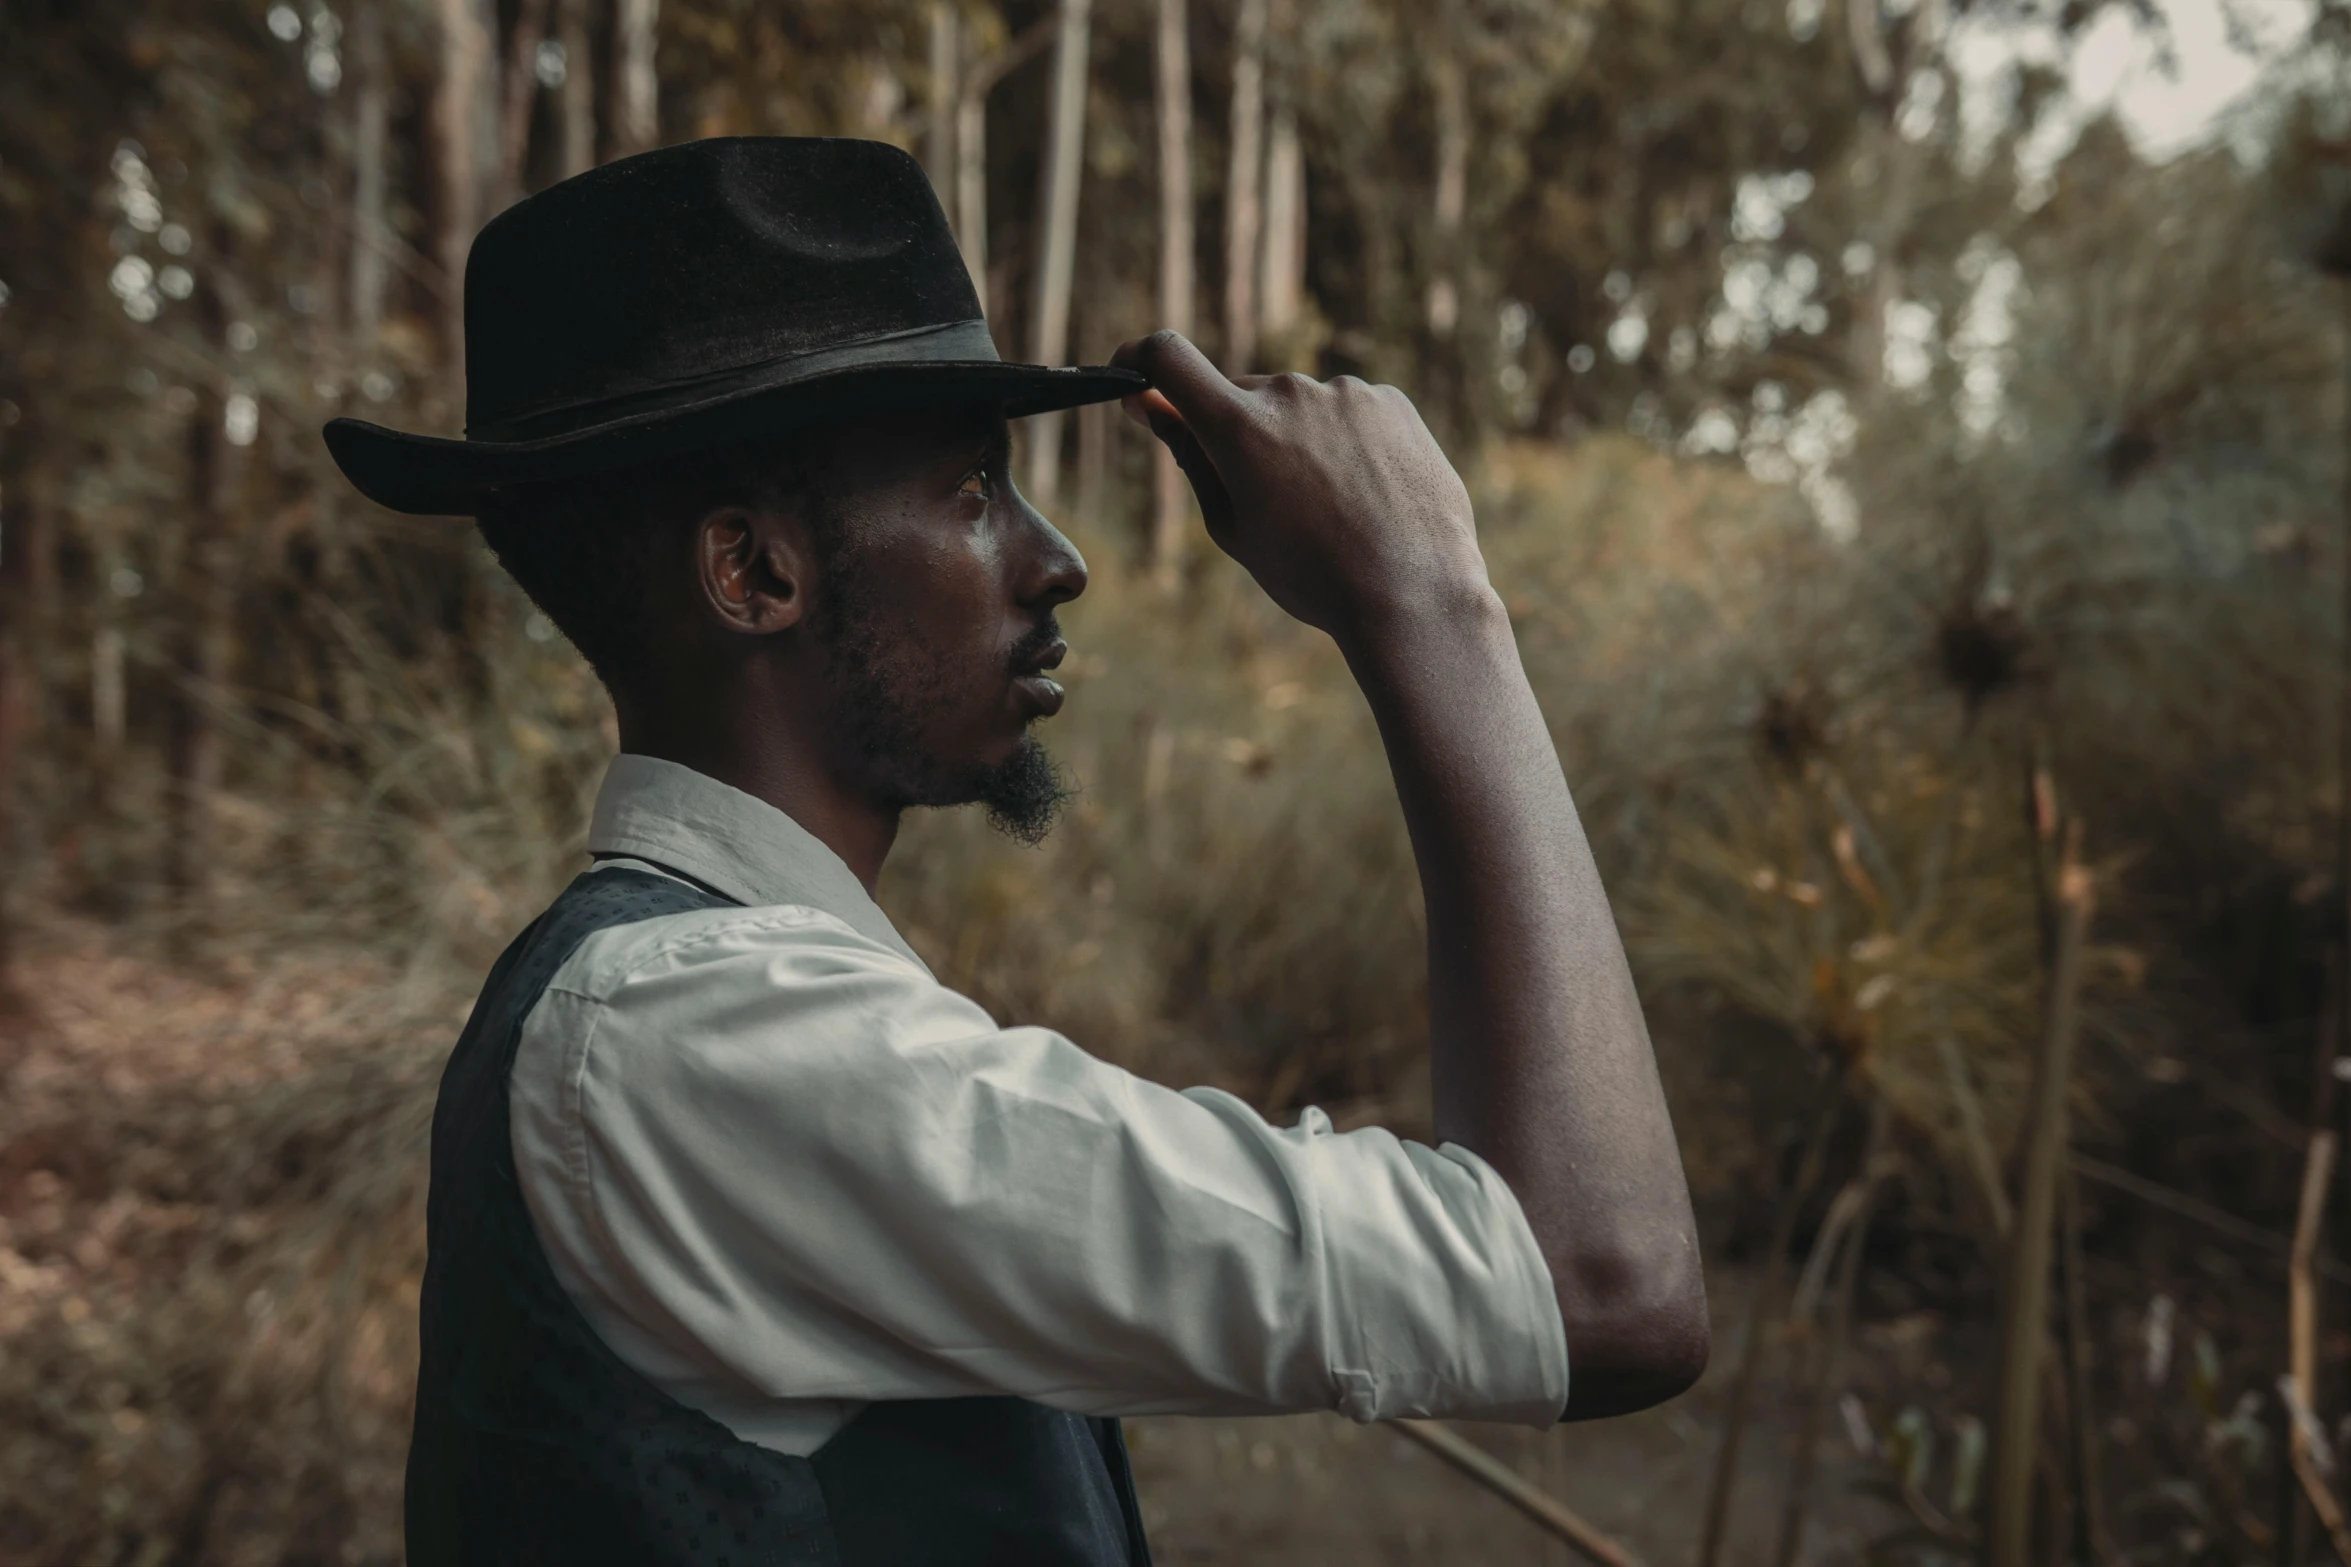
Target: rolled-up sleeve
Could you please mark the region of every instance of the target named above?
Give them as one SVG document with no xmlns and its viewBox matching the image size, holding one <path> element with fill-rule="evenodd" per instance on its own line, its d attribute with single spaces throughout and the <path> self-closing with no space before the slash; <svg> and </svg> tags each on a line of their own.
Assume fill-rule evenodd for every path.
<svg viewBox="0 0 2351 1567">
<path fill-rule="evenodd" d="M 1411 1144 L 1377 1128 L 1338 1133 L 1318 1110 L 1281 1129 L 1221 1090 L 1170 1091 L 1105 1062 L 1044 1028 L 1004 1028 L 900 954 L 811 909 L 699 913 L 597 934 L 572 958 L 526 1025 L 523 1051 L 546 1053 L 514 1107 L 534 1213 L 559 1204 L 582 1272 L 639 1334 L 680 1350 L 703 1374 L 770 1398 L 867 1400 L 1006 1393 L 1086 1414 L 1340 1412 L 1358 1419 L 1437 1414 L 1547 1425 L 1567 1398 L 1567 1347 L 1549 1276 L 1516 1200 L 1492 1169 L 1466 1149 Z"/>
</svg>

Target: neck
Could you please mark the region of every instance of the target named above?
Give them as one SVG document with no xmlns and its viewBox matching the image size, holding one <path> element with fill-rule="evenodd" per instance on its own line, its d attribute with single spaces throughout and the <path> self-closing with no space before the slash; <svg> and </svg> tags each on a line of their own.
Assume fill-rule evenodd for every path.
<svg viewBox="0 0 2351 1567">
<path fill-rule="evenodd" d="M 790 722 L 711 722 L 709 716 L 675 704 L 618 704 L 620 749 L 682 765 L 738 789 L 780 810 L 837 854 L 872 895 L 898 830 L 900 812 L 850 790 L 819 765 Z"/>
</svg>

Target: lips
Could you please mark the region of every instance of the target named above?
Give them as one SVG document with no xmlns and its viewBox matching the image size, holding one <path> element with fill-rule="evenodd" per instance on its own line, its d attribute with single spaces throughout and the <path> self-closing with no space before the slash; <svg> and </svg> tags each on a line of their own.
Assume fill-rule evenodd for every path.
<svg viewBox="0 0 2351 1567">
<path fill-rule="evenodd" d="M 1051 717 L 1060 710 L 1065 700 L 1064 689 L 1059 683 L 1042 674 L 1017 676 L 1012 684 L 1038 717 Z"/>
<path fill-rule="evenodd" d="M 1058 668 L 1066 657 L 1069 650 L 1065 640 L 1057 636 L 1033 650 L 1025 646 L 1016 650 L 1013 665 L 1016 675 L 1035 675 Z"/>
<path fill-rule="evenodd" d="M 1056 637 L 1032 655 L 1017 659 L 1014 665 L 1014 686 L 1036 717 L 1050 717 L 1060 710 L 1065 699 L 1064 689 L 1059 682 L 1048 677 L 1047 672 L 1058 668 L 1068 653 L 1067 642 Z"/>
</svg>

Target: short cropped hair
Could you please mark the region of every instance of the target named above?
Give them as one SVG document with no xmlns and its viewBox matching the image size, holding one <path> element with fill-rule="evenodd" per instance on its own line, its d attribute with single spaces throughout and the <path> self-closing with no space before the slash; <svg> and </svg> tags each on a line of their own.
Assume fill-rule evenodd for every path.
<svg viewBox="0 0 2351 1567">
<path fill-rule="evenodd" d="M 670 457 L 615 473 L 515 487 L 486 500 L 477 518 L 479 530 L 500 564 L 581 655 L 613 696 L 641 687 L 649 671 L 656 629 L 648 586 L 664 559 L 684 546 L 680 536 L 713 510 L 728 505 L 787 507 L 810 489 L 809 469 L 799 449 L 764 439 Z"/>
</svg>

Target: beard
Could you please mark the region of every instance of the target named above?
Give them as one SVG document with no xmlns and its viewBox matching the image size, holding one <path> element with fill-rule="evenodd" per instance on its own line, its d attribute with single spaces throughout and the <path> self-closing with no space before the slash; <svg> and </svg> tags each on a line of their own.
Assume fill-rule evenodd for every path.
<svg viewBox="0 0 2351 1567">
<path fill-rule="evenodd" d="M 1049 834 L 1069 796 L 1060 770 L 1036 736 L 1025 733 L 1011 754 L 992 766 L 941 756 L 923 741 L 935 721 L 952 714 L 961 701 L 959 673 L 969 660 L 928 640 L 918 621 L 890 622 L 878 612 L 867 565 L 836 525 L 828 553 L 814 610 L 830 699 L 829 724 L 864 783 L 895 809 L 981 804 L 994 828 L 1033 848 Z M 1029 664 L 1061 634 L 1050 613 L 1004 655 L 1008 674 Z"/>
</svg>

